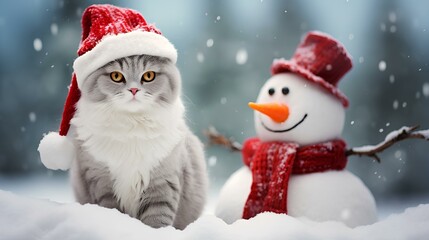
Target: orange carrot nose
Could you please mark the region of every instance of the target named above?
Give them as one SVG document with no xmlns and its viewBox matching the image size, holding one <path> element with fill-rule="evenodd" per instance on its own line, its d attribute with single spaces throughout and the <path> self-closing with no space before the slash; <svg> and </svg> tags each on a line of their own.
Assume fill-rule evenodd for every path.
<svg viewBox="0 0 429 240">
<path fill-rule="evenodd" d="M 287 120 L 289 116 L 289 110 L 288 106 L 284 104 L 274 103 L 257 103 L 249 102 L 249 107 L 264 114 L 268 116 L 274 121 L 278 123 L 281 123 Z"/>
</svg>

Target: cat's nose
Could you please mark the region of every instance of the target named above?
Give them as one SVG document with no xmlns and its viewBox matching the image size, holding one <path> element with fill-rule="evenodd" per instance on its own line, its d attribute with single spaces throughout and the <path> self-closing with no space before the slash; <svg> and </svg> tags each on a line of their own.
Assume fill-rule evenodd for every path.
<svg viewBox="0 0 429 240">
<path fill-rule="evenodd" d="M 133 95 L 137 95 L 135 94 L 141 89 L 135 88 L 130 88 L 129 90 Z"/>
</svg>

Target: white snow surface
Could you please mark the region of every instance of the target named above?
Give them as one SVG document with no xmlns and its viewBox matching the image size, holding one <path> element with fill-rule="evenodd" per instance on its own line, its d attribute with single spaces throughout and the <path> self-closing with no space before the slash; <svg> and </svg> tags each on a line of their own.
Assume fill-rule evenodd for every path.
<svg viewBox="0 0 429 240">
<path fill-rule="evenodd" d="M 63 240 L 76 239 L 193 239 L 287 239 L 425 239 L 429 233 L 429 203 L 406 209 L 403 213 L 392 215 L 381 221 L 371 225 L 358 227 L 353 229 L 337 222 L 315 222 L 305 219 L 294 218 L 283 214 L 263 213 L 250 220 L 240 220 L 230 225 L 211 215 L 204 215 L 182 231 L 169 227 L 158 229 L 154 229 L 116 210 L 103 208 L 96 205 L 81 205 L 76 203 L 62 204 L 49 201 L 20 197 L 8 192 L 0 191 L 0 239 L 59 239 Z"/>
<path fill-rule="evenodd" d="M 420 134 L 424 136 L 423 137 L 427 140 L 429 140 L 429 129 L 425 129 L 427 130 L 421 130 L 416 132 L 416 134 Z"/>
</svg>

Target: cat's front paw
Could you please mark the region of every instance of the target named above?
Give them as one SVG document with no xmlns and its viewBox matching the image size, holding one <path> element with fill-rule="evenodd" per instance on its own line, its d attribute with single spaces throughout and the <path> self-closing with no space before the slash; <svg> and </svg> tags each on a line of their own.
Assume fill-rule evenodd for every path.
<svg viewBox="0 0 429 240">
<path fill-rule="evenodd" d="M 173 216 L 163 215 L 150 215 L 152 216 L 147 216 L 142 218 L 141 221 L 145 224 L 154 228 L 159 228 L 169 226 L 173 224 Z"/>
</svg>

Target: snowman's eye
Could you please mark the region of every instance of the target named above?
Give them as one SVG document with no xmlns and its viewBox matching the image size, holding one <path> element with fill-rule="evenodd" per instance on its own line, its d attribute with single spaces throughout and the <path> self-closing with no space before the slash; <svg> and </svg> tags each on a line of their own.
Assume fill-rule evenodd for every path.
<svg viewBox="0 0 429 240">
<path fill-rule="evenodd" d="M 285 95 L 287 95 L 290 91 L 288 87 L 283 87 L 282 89 L 282 93 Z"/>
<path fill-rule="evenodd" d="M 275 89 L 274 88 L 270 88 L 268 91 L 268 93 L 270 96 L 274 95 L 275 91 Z"/>
</svg>

